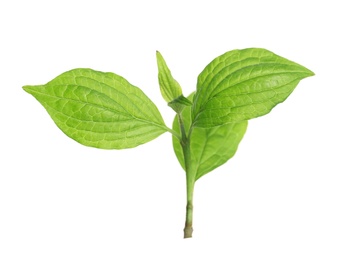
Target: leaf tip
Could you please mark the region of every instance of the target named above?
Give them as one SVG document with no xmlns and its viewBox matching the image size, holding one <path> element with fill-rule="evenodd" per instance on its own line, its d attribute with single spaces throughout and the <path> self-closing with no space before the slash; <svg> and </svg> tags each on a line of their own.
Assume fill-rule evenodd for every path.
<svg viewBox="0 0 344 260">
<path fill-rule="evenodd" d="M 167 66 L 165 61 L 161 53 L 157 50 L 156 53 L 156 57 L 158 65 L 158 67 Z"/>
<path fill-rule="evenodd" d="M 22 87 L 24 91 L 30 94 L 36 96 L 34 95 L 42 91 L 42 88 L 44 88 L 44 85 L 26 85 Z"/>
<path fill-rule="evenodd" d="M 305 72 L 305 77 L 310 77 L 315 75 L 315 73 L 309 69 L 305 67 L 300 65 L 302 67 L 304 74 Z"/>
<path fill-rule="evenodd" d="M 22 87 L 25 92 L 30 93 L 31 93 L 32 86 L 28 85 L 26 85 Z"/>
</svg>

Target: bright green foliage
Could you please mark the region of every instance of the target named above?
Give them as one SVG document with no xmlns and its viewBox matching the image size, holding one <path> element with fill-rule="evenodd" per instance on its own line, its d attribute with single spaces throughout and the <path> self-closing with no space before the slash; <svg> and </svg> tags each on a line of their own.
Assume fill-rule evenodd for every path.
<svg viewBox="0 0 344 260">
<path fill-rule="evenodd" d="M 194 103 L 192 111 L 193 125 L 200 127 L 209 127 L 247 120 L 267 114 L 273 107 L 282 102 L 289 96 L 301 79 L 314 75 L 314 73 L 302 66 L 279 56 L 271 52 L 264 49 L 250 48 L 252 49 L 236 50 L 228 52 L 214 59 L 202 72 L 198 77 L 197 90 L 194 99 Z"/>
<path fill-rule="evenodd" d="M 225 163 L 234 156 L 237 150 L 238 146 L 246 131 L 248 122 L 246 121 L 235 123 L 231 123 L 220 126 L 209 128 L 194 128 L 191 132 L 191 136 L 189 136 L 191 148 L 191 156 L 193 159 L 191 163 L 193 169 L 197 169 L 195 179 L 197 179 Z M 182 167 L 185 171 L 185 161 L 181 144 L 177 138 L 173 136 L 173 145 L 175 153 Z M 186 107 L 181 114 L 186 132 L 189 132 L 191 124 L 191 107 Z M 176 116 L 173 123 L 173 128 L 176 132 L 181 133 L 177 116 Z M 191 94 L 188 98 L 192 100 L 194 94 Z"/>
<path fill-rule="evenodd" d="M 113 73 L 105 73 L 88 69 L 75 69 L 64 73 L 54 79 L 45 85 L 35 86 L 25 86 L 24 90 L 31 94 L 43 105 L 57 125 L 65 134 L 83 145 L 106 149 L 121 149 L 134 147 L 147 142 L 166 132 L 167 128 L 158 110 L 152 101 L 138 88 L 132 85 L 123 78 Z"/>
<path fill-rule="evenodd" d="M 267 114 L 273 107 L 282 102 L 290 95 L 301 79 L 314 75 L 311 71 L 300 65 L 264 49 L 251 48 L 247 49 L 230 51 L 214 59 L 199 75 L 196 92 L 187 98 L 183 96 L 179 83 L 174 79 L 161 54 L 157 51 L 156 55 L 159 72 L 158 76 L 161 93 L 168 104 L 177 114 L 173 123 L 173 129 L 167 128 L 157 108 L 143 92 L 123 78 L 113 73 L 105 73 L 88 69 L 76 69 L 63 73 L 45 85 L 33 86 L 25 86 L 24 90 L 31 94 L 43 105 L 57 125 L 65 134 L 83 145 L 106 149 L 120 149 L 134 147 L 152 140 L 167 131 L 173 134 L 173 145 L 176 156 L 186 173 L 187 207 L 184 238 L 192 237 L 193 193 L 196 180 L 223 164 L 234 156 L 247 128 L 247 120 Z"/>
<path fill-rule="evenodd" d="M 183 96 L 181 87 L 177 81 L 173 78 L 171 73 L 162 55 L 157 50 L 156 54 L 158 69 L 159 73 L 158 74 L 159 83 L 162 96 L 168 102 L 168 106 L 170 106 L 176 113 L 180 113 L 185 107 L 192 105 L 192 102 Z"/>
<path fill-rule="evenodd" d="M 160 88 L 161 93 L 166 102 L 170 102 L 176 99 L 180 96 L 182 95 L 182 90 L 178 82 L 173 78 L 169 69 L 162 55 L 157 50 L 156 54 L 158 69 L 159 72 L 158 75 L 159 82 Z"/>
</svg>

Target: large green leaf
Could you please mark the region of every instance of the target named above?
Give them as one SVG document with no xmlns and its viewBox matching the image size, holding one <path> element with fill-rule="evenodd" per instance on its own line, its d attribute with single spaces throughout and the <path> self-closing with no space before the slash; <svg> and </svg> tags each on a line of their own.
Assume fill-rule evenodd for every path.
<svg viewBox="0 0 344 260">
<path fill-rule="evenodd" d="M 59 128 L 68 136 L 82 144 L 88 146 L 106 149 L 117 149 L 130 148 L 147 142 L 157 137 L 168 130 L 157 108 L 147 96 L 138 88 L 132 85 L 125 79 L 113 73 L 107 73 L 96 71 L 89 69 L 74 69 L 60 75 L 45 85 L 33 86 L 24 86 L 24 90 L 31 94 L 43 105 Z"/>
<path fill-rule="evenodd" d="M 197 179 L 223 164 L 233 157 L 236 152 L 237 148 L 245 133 L 247 126 L 247 121 L 243 121 L 238 123 L 231 123 L 216 127 L 208 128 L 193 128 L 190 138 L 191 142 L 190 146 L 193 169 L 197 169 L 196 174 L 196 179 Z M 173 137 L 173 145 L 175 153 L 181 165 L 185 169 L 184 158 L 182 148 L 179 141 L 176 137 Z M 184 124 L 186 132 L 189 131 L 191 124 L 191 107 L 186 107 L 181 114 Z M 176 116 L 173 123 L 173 129 L 180 134 L 180 129 L 177 116 Z M 191 94 L 188 98 L 191 100 L 194 94 Z"/>
<path fill-rule="evenodd" d="M 306 68 L 298 64 L 281 57 L 265 49 L 251 48 L 250 49 L 234 50 L 226 53 L 214 59 L 201 73 L 198 78 L 197 89 L 194 99 L 192 112 L 193 124 L 198 127 L 211 127 L 250 119 L 264 115 L 270 112 L 273 107 L 282 102 L 290 95 L 301 79 L 314 75 L 314 73 Z"/>
</svg>

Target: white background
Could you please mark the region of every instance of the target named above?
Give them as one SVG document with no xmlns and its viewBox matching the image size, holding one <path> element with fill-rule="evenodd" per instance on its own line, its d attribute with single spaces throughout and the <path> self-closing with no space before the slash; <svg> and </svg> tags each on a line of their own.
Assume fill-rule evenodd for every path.
<svg viewBox="0 0 344 260">
<path fill-rule="evenodd" d="M 96 1 L 13 1 L 0 2 L 0 71 L 1 107 L 0 214 L 0 260 L 21 259 L 222 259 L 344 259 L 344 240 L 343 93 L 343 31 L 344 17 L 339 1 Z M 186 95 L 195 89 L 197 75 L 215 57 L 229 50 L 249 47 L 263 47 L 307 67 L 315 72 L 316 76 L 303 80 L 286 102 L 277 107 L 267 116 L 252 120 L 236 156 L 229 162 L 195 183 L 194 238 L 186 240 L 182 239 L 185 211 L 185 176 L 174 155 L 171 144 L 171 136 L 167 133 L 149 143 L 134 149 L 105 151 L 83 146 L 68 138 L 58 129 L 40 104 L 20 88 L 24 85 L 43 84 L 65 71 L 77 67 L 89 67 L 98 70 L 115 72 L 141 88 L 158 105 L 167 125 L 171 125 L 174 114 L 161 97 L 158 86 L 155 50 L 161 51 L 173 73 L 182 86 Z"/>
</svg>

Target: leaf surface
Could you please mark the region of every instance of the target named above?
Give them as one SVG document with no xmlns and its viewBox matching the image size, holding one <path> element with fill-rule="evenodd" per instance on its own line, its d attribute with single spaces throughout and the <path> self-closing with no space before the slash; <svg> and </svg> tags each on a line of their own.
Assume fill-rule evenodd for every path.
<svg viewBox="0 0 344 260">
<path fill-rule="evenodd" d="M 157 51 L 156 54 L 158 69 L 158 77 L 160 88 L 161 93 L 166 102 L 170 102 L 176 99 L 182 95 L 182 90 L 178 82 L 173 78 L 171 73 L 163 57 L 160 52 Z"/>
<path fill-rule="evenodd" d="M 197 89 L 194 99 L 192 111 L 193 125 L 199 127 L 210 127 L 247 120 L 267 114 L 273 107 L 282 102 L 290 95 L 301 79 L 314 75 L 314 73 L 306 68 L 294 62 L 290 61 L 264 49 L 250 48 L 251 49 L 236 50 L 230 51 L 214 59 L 199 75 L 197 85 Z"/>
<path fill-rule="evenodd" d="M 247 121 L 243 121 L 238 123 L 231 123 L 220 126 L 208 128 L 193 128 L 190 139 L 191 143 L 190 147 L 193 167 L 193 169 L 197 169 L 196 174 L 196 179 L 198 179 L 226 162 L 235 155 L 239 144 L 245 134 L 247 126 Z M 175 153 L 181 165 L 185 170 L 184 158 L 182 148 L 178 139 L 173 136 L 173 145 Z M 189 131 L 191 124 L 191 107 L 186 107 L 181 114 L 183 119 L 186 132 Z M 173 129 L 180 134 L 180 129 L 177 116 L 176 116 L 173 123 Z M 191 100 L 194 94 L 191 94 L 188 98 Z"/>
<path fill-rule="evenodd" d="M 45 85 L 33 86 L 24 86 L 24 90 L 33 95 L 45 108 L 58 127 L 69 137 L 84 145 L 98 148 L 109 149 L 121 149 L 134 147 L 152 140 L 168 130 L 157 108 L 151 100 L 138 88 L 132 85 L 122 77 L 112 73 L 106 73 L 97 71 L 90 69 L 75 69 L 67 72 L 60 75 Z"/>
</svg>

